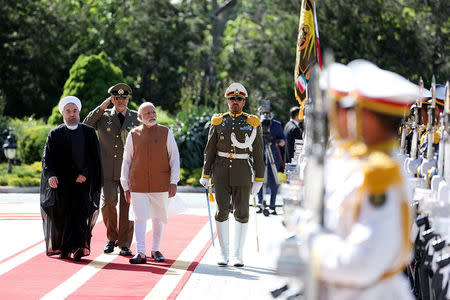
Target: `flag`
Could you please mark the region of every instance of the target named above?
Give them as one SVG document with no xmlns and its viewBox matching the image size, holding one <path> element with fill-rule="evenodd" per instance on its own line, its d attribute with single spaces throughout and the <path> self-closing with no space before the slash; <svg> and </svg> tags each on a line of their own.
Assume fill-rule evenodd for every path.
<svg viewBox="0 0 450 300">
<path fill-rule="evenodd" d="M 311 68 L 317 62 L 321 66 L 319 35 L 316 17 L 315 4 L 315 0 L 302 0 L 300 14 L 298 37 L 297 41 L 296 62 L 294 73 L 295 87 L 295 96 L 300 106 L 300 112 L 299 116 L 302 120 L 303 116 L 304 103 L 306 98 L 306 87 L 309 80 Z"/>
</svg>

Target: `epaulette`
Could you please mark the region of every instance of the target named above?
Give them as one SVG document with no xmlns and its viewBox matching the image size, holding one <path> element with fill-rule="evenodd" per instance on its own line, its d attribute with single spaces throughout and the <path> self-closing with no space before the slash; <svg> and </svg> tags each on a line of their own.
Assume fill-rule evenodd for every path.
<svg viewBox="0 0 450 300">
<path fill-rule="evenodd" d="M 350 146 L 348 149 L 349 152 L 351 157 L 358 158 L 363 156 L 367 154 L 368 152 L 368 148 L 364 143 L 358 142 L 353 143 L 355 144 L 350 145 Z"/>
<path fill-rule="evenodd" d="M 229 115 L 228 111 L 227 113 L 221 113 L 213 115 L 213 117 L 211 119 L 211 124 L 215 126 L 220 125 L 223 121 L 223 117 L 227 115 L 228 113 Z"/>
<path fill-rule="evenodd" d="M 247 123 L 253 127 L 255 127 L 259 126 L 261 122 L 259 118 L 255 115 L 244 113 L 244 114 L 247 118 Z"/>
<path fill-rule="evenodd" d="M 434 144 L 439 144 L 440 138 L 440 129 L 438 129 L 434 134 Z"/>
<path fill-rule="evenodd" d="M 381 152 L 372 152 L 368 157 L 367 162 L 363 166 L 364 181 L 363 184 L 363 190 L 368 192 L 371 195 L 377 195 L 384 194 L 390 186 L 396 185 L 401 183 L 402 179 L 400 169 L 398 164 L 395 160 L 385 153 Z"/>
</svg>

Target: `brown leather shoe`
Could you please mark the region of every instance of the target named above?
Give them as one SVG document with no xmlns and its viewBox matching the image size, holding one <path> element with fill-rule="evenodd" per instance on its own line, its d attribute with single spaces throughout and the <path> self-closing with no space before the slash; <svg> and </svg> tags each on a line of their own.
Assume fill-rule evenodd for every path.
<svg viewBox="0 0 450 300">
<path fill-rule="evenodd" d="M 146 262 L 147 260 L 145 255 L 141 253 L 137 253 L 134 257 L 129 259 L 130 264 L 146 264 Z"/>
</svg>

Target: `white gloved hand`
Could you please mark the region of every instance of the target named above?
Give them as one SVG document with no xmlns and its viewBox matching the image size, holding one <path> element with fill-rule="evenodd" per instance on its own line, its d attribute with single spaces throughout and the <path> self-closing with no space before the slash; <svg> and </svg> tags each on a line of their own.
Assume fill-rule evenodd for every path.
<svg viewBox="0 0 450 300">
<path fill-rule="evenodd" d="M 261 181 L 253 181 L 253 183 L 251 193 L 253 195 L 257 195 L 259 191 L 263 185 L 263 182 Z"/>
<path fill-rule="evenodd" d="M 206 188 L 208 188 L 209 184 L 209 178 L 201 177 L 199 181 L 202 186 Z"/>
</svg>

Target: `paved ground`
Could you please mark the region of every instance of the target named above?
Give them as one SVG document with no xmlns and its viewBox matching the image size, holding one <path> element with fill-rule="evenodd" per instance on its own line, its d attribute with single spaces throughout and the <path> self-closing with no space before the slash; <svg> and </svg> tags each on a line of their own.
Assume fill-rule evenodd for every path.
<svg viewBox="0 0 450 300">
<path fill-rule="evenodd" d="M 232 266 L 220 267 L 216 265 L 216 249 L 211 246 L 176 299 L 271 299 L 270 291 L 280 287 L 286 283 L 284 279 L 276 275 L 276 261 L 278 256 L 279 242 L 286 237 L 286 233 L 281 223 L 283 215 L 265 217 L 261 214 L 257 214 L 257 220 L 259 243 L 259 253 L 256 246 L 256 227 L 253 208 L 251 214 L 246 245 L 244 253 L 245 261 L 245 268 L 237 268 Z M 0 268 L 4 259 L 29 247 L 42 240 L 43 236 L 39 211 L 39 194 L 33 193 L 22 194 L 14 193 L 0 193 L 0 232 L 2 232 L 2 247 L 0 247 Z M 178 193 L 188 208 L 185 214 L 207 215 L 205 193 Z M 233 230 L 234 220 L 231 216 L 230 240 L 233 244 Z M 218 240 L 216 239 L 215 243 L 218 248 Z"/>
</svg>

